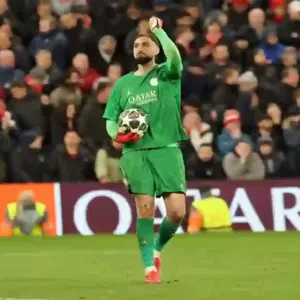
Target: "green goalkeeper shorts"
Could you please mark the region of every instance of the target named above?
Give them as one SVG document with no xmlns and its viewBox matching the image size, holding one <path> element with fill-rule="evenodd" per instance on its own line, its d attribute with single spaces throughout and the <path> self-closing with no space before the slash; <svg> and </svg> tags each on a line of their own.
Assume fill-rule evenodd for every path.
<svg viewBox="0 0 300 300">
<path fill-rule="evenodd" d="M 124 178 L 124 182 L 128 190 L 132 194 L 141 194 L 159 197 L 164 193 L 185 193 L 186 189 L 185 168 L 182 153 L 180 147 L 164 147 L 153 149 L 137 150 L 124 153 L 121 159 L 120 165 Z"/>
</svg>

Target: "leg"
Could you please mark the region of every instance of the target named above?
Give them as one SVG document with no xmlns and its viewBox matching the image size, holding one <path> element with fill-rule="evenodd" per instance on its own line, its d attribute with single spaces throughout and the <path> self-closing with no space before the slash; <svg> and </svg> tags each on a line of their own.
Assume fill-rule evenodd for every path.
<svg viewBox="0 0 300 300">
<path fill-rule="evenodd" d="M 180 149 L 176 147 L 167 147 L 151 151 L 151 155 L 149 158 L 154 175 L 154 179 L 157 195 L 163 195 L 166 204 L 167 212 L 167 216 L 164 220 L 161 225 L 155 241 L 155 264 L 160 277 L 160 253 L 169 240 L 173 237 L 177 230 L 181 221 L 185 214 L 185 193 L 186 189 L 185 170 L 182 154 Z"/>
<path fill-rule="evenodd" d="M 181 222 L 185 215 L 186 211 L 185 194 L 183 193 L 169 193 L 164 195 L 165 203 L 166 205 L 167 215 L 161 224 L 160 229 L 155 241 L 155 257 L 159 257 L 161 252 L 164 247 L 168 242 L 174 235 L 179 227 Z"/>
<path fill-rule="evenodd" d="M 154 265 L 154 235 L 153 222 L 155 206 L 154 205 L 154 196 L 155 192 L 154 187 L 154 181 L 152 172 L 146 158 L 147 152 L 143 151 L 134 151 L 126 153 L 122 156 L 120 165 L 124 178 L 124 182 L 130 193 L 134 195 L 136 205 L 137 217 L 136 232 L 141 255 L 145 269 L 146 283 L 158 283 L 155 266 Z"/>
<path fill-rule="evenodd" d="M 154 264 L 154 257 L 153 253 L 154 245 L 154 237 L 153 222 L 155 207 L 154 202 L 154 198 L 148 195 L 136 194 L 135 199 L 137 214 L 137 224 L 136 229 L 139 246 L 146 273 L 150 271 L 155 269 Z"/>
</svg>

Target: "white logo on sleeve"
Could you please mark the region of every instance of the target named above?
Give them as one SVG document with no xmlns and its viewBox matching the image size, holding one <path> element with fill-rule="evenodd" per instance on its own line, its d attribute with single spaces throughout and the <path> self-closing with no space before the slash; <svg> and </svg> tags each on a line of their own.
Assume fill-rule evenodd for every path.
<svg viewBox="0 0 300 300">
<path fill-rule="evenodd" d="M 158 84 L 158 79 L 154 77 L 154 79 L 153 77 L 150 81 L 151 86 L 157 86 Z"/>
</svg>

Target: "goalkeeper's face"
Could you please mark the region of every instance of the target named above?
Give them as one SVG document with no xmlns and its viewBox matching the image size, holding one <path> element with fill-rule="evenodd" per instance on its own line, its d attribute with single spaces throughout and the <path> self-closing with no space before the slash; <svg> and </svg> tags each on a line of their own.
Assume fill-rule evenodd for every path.
<svg viewBox="0 0 300 300">
<path fill-rule="evenodd" d="M 134 43 L 134 47 L 133 51 L 135 60 L 136 60 L 137 64 L 143 65 L 147 64 L 152 61 L 154 61 L 154 59 L 159 53 L 159 48 L 157 44 L 149 37 L 145 36 L 141 36 L 136 39 Z"/>
</svg>

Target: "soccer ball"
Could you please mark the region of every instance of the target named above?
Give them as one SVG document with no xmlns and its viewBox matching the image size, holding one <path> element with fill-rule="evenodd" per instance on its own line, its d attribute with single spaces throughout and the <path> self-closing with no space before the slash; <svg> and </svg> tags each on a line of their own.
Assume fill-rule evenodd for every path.
<svg viewBox="0 0 300 300">
<path fill-rule="evenodd" d="M 147 116 L 142 110 L 136 108 L 132 108 L 124 111 L 120 114 L 118 124 L 119 122 L 119 127 L 123 129 L 125 133 L 132 132 L 140 134 L 144 134 L 147 131 L 149 124 Z"/>
</svg>

